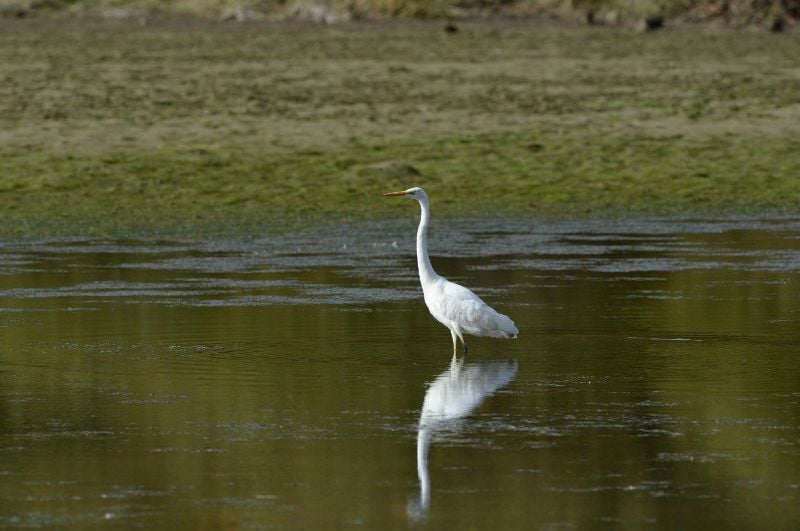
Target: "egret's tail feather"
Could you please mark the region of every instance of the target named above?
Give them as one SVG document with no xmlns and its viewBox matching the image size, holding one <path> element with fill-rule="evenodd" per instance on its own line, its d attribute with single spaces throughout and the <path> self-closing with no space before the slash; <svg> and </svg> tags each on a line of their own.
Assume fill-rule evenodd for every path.
<svg viewBox="0 0 800 531">
<path fill-rule="evenodd" d="M 499 328 L 508 335 L 506 335 L 507 338 L 512 337 L 517 338 L 519 331 L 514 322 L 507 316 L 503 314 L 498 314 L 500 318 L 500 324 Z"/>
<path fill-rule="evenodd" d="M 484 331 L 484 333 L 479 335 L 486 335 L 490 337 L 509 339 L 510 338 L 517 338 L 519 331 L 512 320 L 506 315 L 495 312 L 495 327 L 488 331 Z"/>
</svg>

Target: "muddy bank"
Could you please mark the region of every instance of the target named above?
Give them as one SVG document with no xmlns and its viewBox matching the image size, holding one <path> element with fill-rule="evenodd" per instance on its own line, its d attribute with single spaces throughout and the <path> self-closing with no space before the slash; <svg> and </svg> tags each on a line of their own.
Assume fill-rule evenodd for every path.
<svg viewBox="0 0 800 531">
<path fill-rule="evenodd" d="M 417 184 L 429 190 L 437 216 L 495 213 L 516 216 L 563 217 L 782 212 L 795 213 L 800 205 L 800 72 L 797 68 L 800 40 L 789 34 L 671 28 L 653 33 L 490 21 L 459 23 L 459 32 L 447 33 L 438 21 L 316 26 L 297 24 L 230 24 L 192 19 L 161 20 L 140 27 L 120 20 L 0 20 L 0 74 L 5 92 L 0 100 L 0 204 L 1 236 L 167 234 L 211 231 L 256 232 L 265 224 L 303 224 L 312 219 L 364 219 L 408 215 L 405 205 L 383 202 L 380 192 Z"/>
</svg>

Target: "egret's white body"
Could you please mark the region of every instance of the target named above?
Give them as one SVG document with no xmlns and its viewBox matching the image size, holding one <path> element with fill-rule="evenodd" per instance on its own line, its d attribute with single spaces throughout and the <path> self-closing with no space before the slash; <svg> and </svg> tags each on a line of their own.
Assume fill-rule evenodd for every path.
<svg viewBox="0 0 800 531">
<path fill-rule="evenodd" d="M 416 250 L 420 280 L 426 305 L 433 317 L 450 329 L 453 342 L 454 356 L 456 355 L 457 339 L 461 340 L 466 354 L 467 348 L 463 334 L 501 338 L 517 337 L 519 332 L 513 321 L 507 316 L 499 313 L 489 306 L 470 290 L 458 284 L 451 282 L 435 273 L 430 262 L 427 245 L 427 231 L 430 219 L 430 212 L 428 196 L 421 188 L 416 187 L 403 191 L 383 194 L 389 196 L 399 196 L 417 199 L 421 208 L 421 218 L 417 233 Z"/>
</svg>

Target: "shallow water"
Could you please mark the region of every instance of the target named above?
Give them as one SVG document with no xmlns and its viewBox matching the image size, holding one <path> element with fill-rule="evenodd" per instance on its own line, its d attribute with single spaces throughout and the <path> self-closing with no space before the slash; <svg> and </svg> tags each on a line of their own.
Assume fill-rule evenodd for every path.
<svg viewBox="0 0 800 531">
<path fill-rule="evenodd" d="M 468 219 L 433 222 L 431 240 L 433 263 L 440 273 L 474 288 L 485 300 L 514 319 L 522 332 L 516 342 L 473 338 L 467 359 L 451 365 L 450 334 L 427 314 L 417 283 L 413 253 L 414 220 L 346 226 L 249 242 L 42 241 L 0 247 L 0 527 L 80 527 L 105 523 L 144 528 L 389 528 L 413 526 L 436 528 L 793 528 L 800 519 L 800 223 L 793 219 L 583 222 L 540 222 Z"/>
</svg>

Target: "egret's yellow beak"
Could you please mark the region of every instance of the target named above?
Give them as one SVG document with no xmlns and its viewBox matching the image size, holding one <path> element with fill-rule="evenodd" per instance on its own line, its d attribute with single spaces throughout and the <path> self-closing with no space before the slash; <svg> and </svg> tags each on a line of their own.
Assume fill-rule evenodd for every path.
<svg viewBox="0 0 800 531">
<path fill-rule="evenodd" d="M 392 192 L 382 194 L 385 196 L 401 196 L 408 195 L 408 192 L 406 191 L 399 191 L 397 192 Z"/>
</svg>

